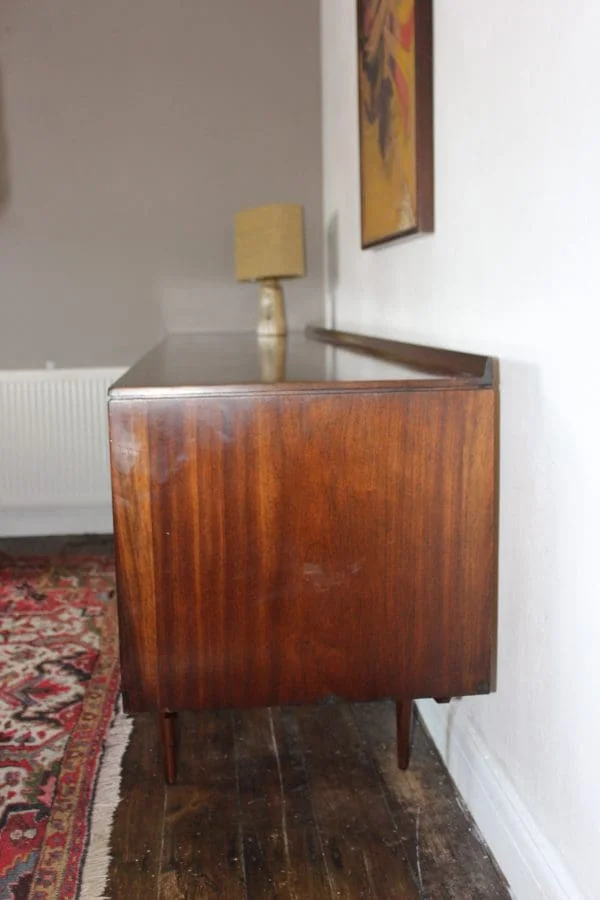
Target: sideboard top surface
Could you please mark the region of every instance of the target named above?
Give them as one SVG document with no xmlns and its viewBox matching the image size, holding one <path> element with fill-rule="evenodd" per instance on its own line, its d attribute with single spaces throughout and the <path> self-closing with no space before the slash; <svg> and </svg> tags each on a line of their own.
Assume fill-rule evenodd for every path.
<svg viewBox="0 0 600 900">
<path fill-rule="evenodd" d="M 255 333 L 206 334 L 170 334 L 136 363 L 110 390 L 111 399 L 127 399 L 159 396 L 176 391 L 186 394 L 244 391 L 267 391 L 368 389 L 397 390 L 460 387 L 488 387 L 492 384 L 488 358 L 310 327 L 305 333 L 291 333 L 284 339 L 267 339 L 261 344 Z"/>
</svg>

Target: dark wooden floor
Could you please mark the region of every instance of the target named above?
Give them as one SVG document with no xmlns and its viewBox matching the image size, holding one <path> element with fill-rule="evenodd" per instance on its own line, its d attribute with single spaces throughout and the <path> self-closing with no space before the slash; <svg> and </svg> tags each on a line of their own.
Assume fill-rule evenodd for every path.
<svg viewBox="0 0 600 900">
<path fill-rule="evenodd" d="M 163 784 L 155 716 L 138 716 L 124 766 L 123 798 L 117 812 L 112 838 L 112 861 L 108 895 L 116 900 L 191 900 L 195 898 L 349 898 L 457 900 L 504 900 L 510 895 L 458 798 L 434 748 L 418 722 L 414 730 L 413 756 L 408 773 L 397 770 L 395 755 L 395 715 L 391 702 L 182 715 L 179 783 L 168 788 Z"/>
<path fill-rule="evenodd" d="M 178 784 L 166 788 L 162 775 L 156 719 L 153 715 L 137 716 L 124 763 L 122 800 L 117 811 L 112 836 L 112 859 L 107 896 L 116 900 L 194 900 L 198 898 L 297 898 L 348 898 L 456 900 L 509 900 L 509 891 L 461 803 L 428 736 L 416 720 L 411 765 L 407 772 L 398 771 L 395 755 L 395 713 L 391 702 L 181 715 Z M 109 538 L 0 541 L 0 553 L 77 553 L 112 552 Z"/>
</svg>

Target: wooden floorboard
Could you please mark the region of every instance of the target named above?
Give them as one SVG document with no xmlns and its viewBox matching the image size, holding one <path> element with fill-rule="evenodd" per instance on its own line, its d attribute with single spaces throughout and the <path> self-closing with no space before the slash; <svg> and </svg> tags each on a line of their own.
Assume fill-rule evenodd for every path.
<svg viewBox="0 0 600 900">
<path fill-rule="evenodd" d="M 157 897 L 163 900 L 292 898 L 302 900 L 371 898 L 382 900 L 509 900 L 509 892 L 469 816 L 464 810 L 439 757 L 419 721 L 415 722 L 411 765 L 407 772 L 398 771 L 396 761 L 394 704 L 378 703 L 212 713 L 182 714 L 179 725 L 179 772 L 177 785 L 164 788 L 157 745 L 155 716 L 136 716 L 134 736 L 124 762 L 123 796 L 115 821 L 108 897 L 120 900 Z"/>
<path fill-rule="evenodd" d="M 239 818 L 234 746 L 233 716 L 230 712 L 219 713 L 181 714 L 178 723 L 178 776 L 176 784 L 168 788 L 163 840 L 159 897 L 163 900 L 182 900 L 186 898 L 204 898 L 225 897 L 237 900 L 246 896 Z"/>
<path fill-rule="evenodd" d="M 472 819 L 466 812 L 435 748 L 418 720 L 414 722 L 411 762 L 408 771 L 399 771 L 395 759 L 395 727 L 389 703 L 374 703 L 349 706 L 358 726 L 364 749 L 371 759 L 380 777 L 385 801 L 394 819 L 420 889 L 420 896 L 434 900 L 507 900 L 510 896 L 504 881 L 479 835 Z"/>
<path fill-rule="evenodd" d="M 112 833 L 112 860 L 110 868 L 107 896 L 132 900 L 150 900 L 157 897 L 159 875 L 161 868 L 161 850 L 163 834 L 166 792 L 158 750 L 156 716 L 149 714 L 136 716 L 132 737 L 123 762 L 122 795 L 127 802 L 120 803 L 116 813 Z"/>
<path fill-rule="evenodd" d="M 267 709 L 236 712 L 236 756 L 240 805 L 240 831 L 242 836 L 247 893 L 249 897 L 282 898 L 297 898 L 330 896 L 326 869 L 310 799 L 306 774 L 298 746 L 298 735 L 284 721 L 285 712 Z"/>
<path fill-rule="evenodd" d="M 417 899 L 418 894 L 396 826 L 383 799 L 379 779 L 364 749 L 348 707 L 340 705 L 299 708 L 296 714 L 299 718 L 314 808 L 333 888 L 333 896 L 342 898 L 367 897 L 378 900 Z"/>
</svg>

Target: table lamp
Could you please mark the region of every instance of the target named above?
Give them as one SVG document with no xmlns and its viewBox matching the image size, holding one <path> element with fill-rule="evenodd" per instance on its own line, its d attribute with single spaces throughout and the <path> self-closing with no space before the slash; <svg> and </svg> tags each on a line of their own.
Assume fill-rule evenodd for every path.
<svg viewBox="0 0 600 900">
<path fill-rule="evenodd" d="M 272 204 L 239 211 L 235 218 L 235 253 L 236 277 L 238 281 L 258 281 L 260 285 L 258 335 L 265 337 L 286 335 L 286 326 L 283 289 L 278 279 L 305 276 L 305 248 L 304 239 L 303 206 L 295 204 Z"/>
</svg>

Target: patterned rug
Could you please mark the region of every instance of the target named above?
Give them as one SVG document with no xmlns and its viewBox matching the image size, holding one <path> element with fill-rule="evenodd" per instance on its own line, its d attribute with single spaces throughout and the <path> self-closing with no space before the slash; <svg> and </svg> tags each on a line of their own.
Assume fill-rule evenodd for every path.
<svg viewBox="0 0 600 900">
<path fill-rule="evenodd" d="M 114 569 L 112 558 L 30 559 L 13 560 L 2 557 L 0 561 L 0 900 L 68 900 L 81 896 L 81 879 L 89 843 L 93 800 L 105 742 L 113 719 L 119 686 Z"/>
</svg>

